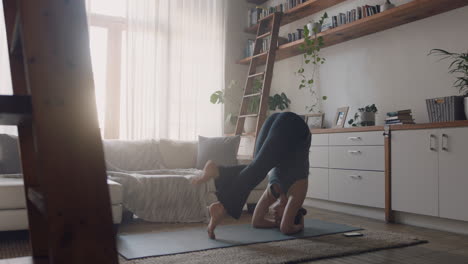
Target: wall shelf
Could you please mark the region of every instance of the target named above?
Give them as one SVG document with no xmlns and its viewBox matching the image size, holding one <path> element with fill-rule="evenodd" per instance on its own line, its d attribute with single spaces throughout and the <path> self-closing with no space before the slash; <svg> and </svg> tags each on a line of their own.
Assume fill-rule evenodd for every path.
<svg viewBox="0 0 468 264">
<path fill-rule="evenodd" d="M 269 0 L 247 0 L 248 3 L 251 3 L 255 4 L 260 5 L 268 1 Z"/>
<path fill-rule="evenodd" d="M 468 5 L 468 0 L 413 0 L 413 1 L 399 6 L 390 10 L 371 16 L 322 32 L 318 36 L 323 36 L 325 45 L 324 47 L 328 47 L 367 35 L 375 33 L 401 25 L 426 18 Z M 279 46 L 277 51 L 276 60 L 281 60 L 302 54 L 299 47 L 304 41 L 302 39 Z M 237 62 L 240 64 L 248 64 L 252 58 L 248 57 Z M 260 64 L 264 64 L 267 56 L 260 56 Z M 306 1 L 303 5 L 310 3 Z"/>
<path fill-rule="evenodd" d="M 285 12 L 284 13 L 281 23 L 281 26 L 283 26 L 298 20 L 319 12 L 325 9 L 346 1 L 347 0 L 310 0 L 297 6 Z M 245 29 L 245 32 L 248 33 L 257 34 L 258 24 L 252 26 Z"/>
</svg>

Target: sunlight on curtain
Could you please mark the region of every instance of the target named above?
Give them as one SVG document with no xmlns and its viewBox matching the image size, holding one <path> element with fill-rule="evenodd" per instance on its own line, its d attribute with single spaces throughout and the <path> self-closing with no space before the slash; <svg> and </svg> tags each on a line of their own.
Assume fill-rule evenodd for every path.
<svg viewBox="0 0 468 264">
<path fill-rule="evenodd" d="M 4 17 L 3 10 L 3 4 L 4 3 L 0 2 L 0 95 L 9 95 L 13 94 L 12 87 L 8 53 L 7 41 Z M 0 133 L 13 134 L 17 135 L 17 128 L 14 126 L 0 126 Z"/>
<path fill-rule="evenodd" d="M 124 74 L 127 80 L 122 88 L 121 113 L 121 138 L 133 139 L 146 138 L 167 138 L 187 140 L 195 140 L 198 135 L 211 136 L 220 136 L 222 129 L 222 111 L 220 105 L 209 104 L 209 95 L 214 91 L 222 88 L 224 84 L 224 50 L 225 0 L 137 0 L 128 2 L 128 25 Z"/>
</svg>

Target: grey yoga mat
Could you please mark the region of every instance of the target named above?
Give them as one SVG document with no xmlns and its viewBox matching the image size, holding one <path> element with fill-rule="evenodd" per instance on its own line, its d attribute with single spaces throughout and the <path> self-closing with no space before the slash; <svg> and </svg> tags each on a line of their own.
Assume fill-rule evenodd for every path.
<svg viewBox="0 0 468 264">
<path fill-rule="evenodd" d="M 359 228 L 313 219 L 305 219 L 305 227 L 303 232 L 290 236 L 284 235 L 277 229 L 258 229 L 252 228 L 250 224 L 218 226 L 216 230 L 216 240 L 212 240 L 208 238 L 205 228 L 200 227 L 178 231 L 155 233 L 121 234 L 117 235 L 117 245 L 119 253 L 128 260 L 149 257 L 183 253 L 212 249 L 244 245 L 294 239 L 327 235 L 360 230 Z"/>
</svg>

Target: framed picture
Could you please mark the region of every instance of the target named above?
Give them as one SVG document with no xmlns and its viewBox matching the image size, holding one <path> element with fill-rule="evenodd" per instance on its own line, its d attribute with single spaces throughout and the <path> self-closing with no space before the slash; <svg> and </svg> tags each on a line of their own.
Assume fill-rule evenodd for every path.
<svg viewBox="0 0 468 264">
<path fill-rule="evenodd" d="M 349 109 L 349 107 L 340 107 L 342 108 L 338 108 L 334 121 L 333 128 L 343 128 L 345 123 L 346 119 Z"/>
<path fill-rule="evenodd" d="M 316 114 L 305 114 L 304 116 L 304 120 L 307 124 L 310 129 L 316 129 L 323 128 L 324 114 L 325 113 L 320 113 Z"/>
</svg>

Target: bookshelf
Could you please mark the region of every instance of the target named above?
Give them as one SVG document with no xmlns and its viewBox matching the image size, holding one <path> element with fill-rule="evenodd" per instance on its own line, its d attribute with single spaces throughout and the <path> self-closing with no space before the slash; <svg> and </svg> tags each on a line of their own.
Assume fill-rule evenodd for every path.
<svg viewBox="0 0 468 264">
<path fill-rule="evenodd" d="M 281 23 L 281 26 L 283 26 L 298 20 L 319 12 L 325 9 L 346 1 L 347 0 L 310 0 L 297 6 L 285 12 L 284 13 Z M 257 34 L 258 24 L 252 26 L 245 29 L 245 32 L 248 33 Z"/>
<path fill-rule="evenodd" d="M 387 11 L 380 13 L 331 29 L 324 31 L 318 35 L 323 36 L 325 45 L 324 47 L 328 47 L 367 35 L 375 33 L 401 25 L 426 18 L 468 5 L 468 0 L 413 0 L 413 1 L 396 7 Z M 279 46 L 277 51 L 276 60 L 281 60 L 302 54 L 299 47 L 304 41 L 302 39 Z M 239 60 L 238 64 L 248 64 L 250 61 L 250 57 Z M 303 8 L 302 5 L 311 4 L 316 2 L 327 1 L 325 0 L 316 0 L 311 2 L 307 2 L 295 8 Z M 260 63 L 264 64 L 266 57 L 266 52 L 260 59 Z M 292 12 L 293 10 L 288 10 Z"/>
<path fill-rule="evenodd" d="M 268 1 L 269 0 L 247 0 L 248 3 L 251 3 L 255 4 L 260 5 Z"/>
</svg>

